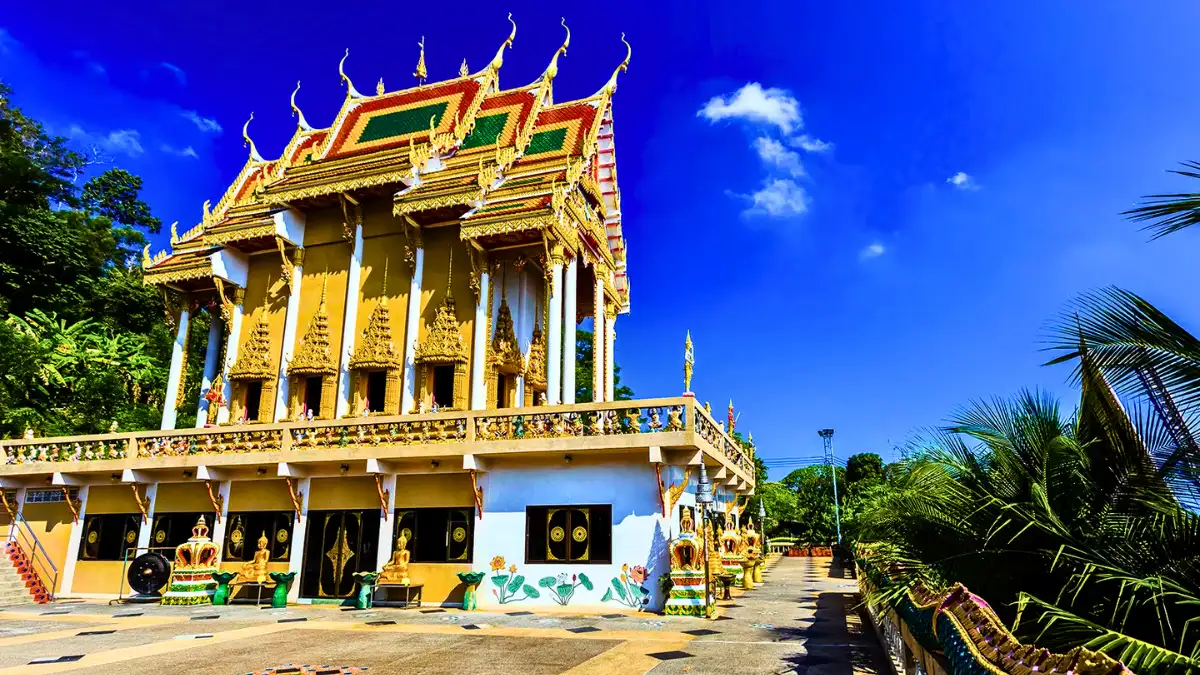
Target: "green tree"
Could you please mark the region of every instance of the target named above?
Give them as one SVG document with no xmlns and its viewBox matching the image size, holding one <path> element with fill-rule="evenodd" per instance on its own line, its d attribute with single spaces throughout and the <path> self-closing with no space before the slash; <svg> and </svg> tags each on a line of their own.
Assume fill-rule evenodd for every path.
<svg viewBox="0 0 1200 675">
<path fill-rule="evenodd" d="M 593 349 L 592 342 L 593 332 L 576 329 L 576 349 L 575 372 L 576 402 L 589 402 L 593 400 Z M 614 400 L 630 400 L 634 399 L 634 393 L 628 386 L 621 384 L 621 369 L 619 364 L 614 363 Z"/>
<path fill-rule="evenodd" d="M 155 418 L 148 410 L 161 399 L 172 338 L 163 323 L 163 302 L 157 291 L 144 285 L 135 254 L 145 243 L 145 233 L 159 231 L 160 224 L 140 197 L 141 179 L 116 168 L 93 176 L 79 190 L 76 185 L 89 168 L 88 158 L 67 148 L 65 139 L 48 135 L 42 126 L 13 105 L 11 89 L 0 84 L 0 321 L 5 327 L 0 333 L 0 361 L 7 366 L 0 380 L 0 431 L 19 435 L 27 425 L 45 433 L 66 434 L 104 431 L 114 419 L 125 428 L 145 428 Z"/>
</svg>

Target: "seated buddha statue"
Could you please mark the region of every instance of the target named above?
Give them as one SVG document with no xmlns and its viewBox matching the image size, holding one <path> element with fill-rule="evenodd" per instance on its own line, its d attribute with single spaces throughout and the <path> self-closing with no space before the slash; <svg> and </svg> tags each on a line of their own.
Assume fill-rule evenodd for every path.
<svg viewBox="0 0 1200 675">
<path fill-rule="evenodd" d="M 390 582 L 409 585 L 408 568 L 411 553 L 406 550 L 408 539 L 402 531 L 396 542 L 396 546 L 390 561 L 384 565 L 379 576 L 379 582 Z"/>
<path fill-rule="evenodd" d="M 683 533 L 694 534 L 694 524 L 690 508 L 684 507 L 680 519 L 680 532 Z"/>
<path fill-rule="evenodd" d="M 263 532 L 257 542 L 257 549 L 252 560 L 245 563 L 239 573 L 237 583 L 262 583 L 266 581 L 268 572 L 267 567 L 270 553 L 268 548 L 269 541 Z"/>
</svg>

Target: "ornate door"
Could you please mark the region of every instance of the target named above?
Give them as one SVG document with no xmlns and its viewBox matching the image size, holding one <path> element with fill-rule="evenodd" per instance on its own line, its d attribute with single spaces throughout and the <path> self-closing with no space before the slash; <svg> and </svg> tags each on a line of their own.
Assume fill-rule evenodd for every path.
<svg viewBox="0 0 1200 675">
<path fill-rule="evenodd" d="M 376 551 L 379 523 L 378 510 L 364 511 L 343 511 L 311 512 L 305 552 L 302 592 L 306 597 L 327 598 L 348 598 L 355 589 L 354 573 L 362 571 L 374 571 L 376 567 Z"/>
</svg>

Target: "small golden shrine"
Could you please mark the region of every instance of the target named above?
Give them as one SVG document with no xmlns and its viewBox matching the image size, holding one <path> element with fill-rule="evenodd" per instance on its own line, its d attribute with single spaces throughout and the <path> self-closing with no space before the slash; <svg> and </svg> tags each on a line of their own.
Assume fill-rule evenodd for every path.
<svg viewBox="0 0 1200 675">
<path fill-rule="evenodd" d="M 209 530 L 202 514 L 193 529 L 191 538 L 176 548 L 171 578 L 161 602 L 165 605 L 189 605 L 208 604 L 216 590 L 216 582 L 211 575 L 218 571 L 219 546 L 208 537 Z"/>
<path fill-rule="evenodd" d="M 702 548 L 703 540 L 697 535 L 691 508 L 685 506 L 682 511 L 680 521 L 680 530 L 676 538 L 670 543 L 670 577 L 673 584 L 664 607 L 664 613 L 670 615 L 703 617 L 706 613 L 705 590 L 705 556 Z"/>
</svg>

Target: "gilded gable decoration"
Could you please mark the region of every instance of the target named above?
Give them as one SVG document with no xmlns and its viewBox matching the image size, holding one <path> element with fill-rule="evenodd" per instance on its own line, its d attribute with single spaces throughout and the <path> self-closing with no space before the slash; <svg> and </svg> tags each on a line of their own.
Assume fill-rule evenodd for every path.
<svg viewBox="0 0 1200 675">
<path fill-rule="evenodd" d="M 525 385 L 525 406 L 534 406 L 536 393 L 544 393 L 547 389 L 547 356 L 545 338 L 541 326 L 541 317 L 539 316 L 534 328 L 526 367 L 524 371 Z"/>
<path fill-rule="evenodd" d="M 523 374 L 525 367 L 525 360 L 515 333 L 513 320 L 506 296 L 507 284 L 502 275 L 500 279 L 501 293 L 501 301 L 497 313 L 496 324 L 488 350 L 487 369 L 488 408 L 500 407 L 497 400 L 498 390 L 496 383 L 500 374 L 511 376 L 505 383 L 506 407 L 513 407 L 517 390 L 515 376 Z M 502 268 L 502 263 L 497 263 L 497 268 Z M 493 305 L 490 299 L 489 307 Z"/>
<path fill-rule="evenodd" d="M 419 400 L 424 400 L 432 391 L 432 379 L 435 367 L 449 365 L 454 366 L 454 400 L 449 407 L 465 410 L 467 402 L 467 374 L 468 352 L 467 345 L 463 342 L 456 313 L 456 306 L 452 291 L 452 272 L 453 252 L 451 248 L 448 267 L 446 292 L 442 303 L 436 310 L 433 322 L 428 326 L 426 337 L 417 347 L 415 357 L 418 368 L 417 381 L 422 388 Z M 439 406 L 446 407 L 449 402 L 437 401 Z"/>
<path fill-rule="evenodd" d="M 333 359 L 328 328 L 327 293 L 328 272 L 323 281 L 319 305 L 310 322 L 297 353 L 288 365 L 288 375 L 301 375 L 310 376 L 336 374 L 337 368 Z"/>
<path fill-rule="evenodd" d="M 229 374 L 230 381 L 274 379 L 276 372 L 270 356 L 271 346 L 269 309 L 265 298 L 264 303 L 248 338 L 241 346 L 238 357 Z"/>
<path fill-rule="evenodd" d="M 358 347 L 352 351 L 348 366 L 354 375 L 355 407 L 354 414 L 360 414 L 368 402 L 367 397 L 368 372 L 384 370 L 386 379 L 383 412 L 393 415 L 399 407 L 401 356 L 396 352 L 390 320 L 389 299 L 387 289 L 388 263 L 385 259 L 380 296 L 364 330 Z"/>
</svg>

